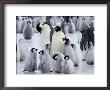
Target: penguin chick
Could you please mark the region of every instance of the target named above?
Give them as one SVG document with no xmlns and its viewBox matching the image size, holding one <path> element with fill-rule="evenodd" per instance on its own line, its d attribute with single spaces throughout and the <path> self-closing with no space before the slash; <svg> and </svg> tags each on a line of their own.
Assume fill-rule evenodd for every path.
<svg viewBox="0 0 110 90">
<path fill-rule="evenodd" d="M 64 47 L 65 45 L 63 53 L 64 55 L 68 55 L 76 67 L 77 64 L 77 61 L 75 60 L 75 56 L 73 48 L 72 48 L 70 40 L 66 38 L 62 38 L 64 42 Z"/>
<path fill-rule="evenodd" d="M 62 73 L 62 64 L 61 64 L 64 60 L 64 55 L 63 54 L 59 52 L 55 52 L 52 56 L 52 58 L 53 58 L 55 62 L 54 63 L 54 71 L 57 73 Z"/>
<path fill-rule="evenodd" d="M 48 53 L 44 50 L 43 50 L 39 52 L 40 56 L 39 54 L 40 63 L 38 69 L 41 70 L 42 73 L 46 73 L 53 72 L 52 58 L 51 57 L 49 54 L 50 53 Z"/>
<path fill-rule="evenodd" d="M 31 48 L 30 53 L 29 53 L 25 62 L 25 65 L 23 73 L 25 71 L 32 72 L 36 70 L 37 70 L 37 50 L 39 49 Z"/>
<path fill-rule="evenodd" d="M 65 54 L 64 61 L 62 63 L 62 72 L 66 74 L 73 74 L 74 72 L 74 66 L 72 61 L 67 54 L 66 56 Z"/>
<path fill-rule="evenodd" d="M 27 21 L 27 25 L 24 30 L 23 33 L 24 38 L 27 40 L 27 39 L 31 39 L 33 35 L 33 33 L 31 23 L 30 21 Z"/>
</svg>

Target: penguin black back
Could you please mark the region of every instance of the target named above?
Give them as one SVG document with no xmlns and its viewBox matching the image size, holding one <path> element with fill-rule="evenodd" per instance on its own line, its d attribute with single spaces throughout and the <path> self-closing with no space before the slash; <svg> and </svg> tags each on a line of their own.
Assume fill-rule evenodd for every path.
<svg viewBox="0 0 110 90">
<path fill-rule="evenodd" d="M 51 57 L 55 60 L 57 60 L 56 57 L 57 56 L 59 55 L 57 54 L 55 54 Z"/>
</svg>

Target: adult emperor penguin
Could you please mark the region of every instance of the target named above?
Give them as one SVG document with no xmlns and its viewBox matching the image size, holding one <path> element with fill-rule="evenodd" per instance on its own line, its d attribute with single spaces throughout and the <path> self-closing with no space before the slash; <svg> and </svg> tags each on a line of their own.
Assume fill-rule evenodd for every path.
<svg viewBox="0 0 110 90">
<path fill-rule="evenodd" d="M 37 70 L 37 50 L 39 49 L 32 48 L 30 51 L 30 52 L 27 57 L 25 63 L 24 71 L 32 72 L 36 70 Z"/>
<path fill-rule="evenodd" d="M 27 21 L 27 24 L 23 32 L 24 39 L 27 39 L 25 40 L 30 39 L 31 39 L 33 35 L 32 26 L 30 21 Z"/>
<path fill-rule="evenodd" d="M 55 28 L 54 34 L 53 32 L 52 38 L 51 49 L 52 55 L 54 52 L 58 52 L 63 53 L 64 45 L 63 39 L 61 39 L 65 37 L 65 36 L 63 32 L 62 31 L 61 27 L 57 26 Z"/>
<path fill-rule="evenodd" d="M 20 29 L 19 19 L 17 19 L 16 22 L 16 33 L 19 33 Z"/>
<path fill-rule="evenodd" d="M 66 74 L 73 74 L 74 72 L 74 66 L 73 68 L 74 64 L 71 59 L 70 59 L 68 55 L 65 55 L 64 60 L 62 63 L 62 72 Z"/>
<path fill-rule="evenodd" d="M 20 54 L 19 45 L 16 44 L 16 59 L 18 63 L 20 60 Z"/>
<path fill-rule="evenodd" d="M 40 63 L 38 69 L 41 70 L 42 73 L 46 73 L 53 72 L 53 67 L 52 60 L 53 60 L 49 54 L 50 53 L 48 53 L 44 50 L 42 50 L 39 52 L 40 56 L 39 54 Z"/>
<path fill-rule="evenodd" d="M 50 32 L 51 30 L 49 25 L 45 23 L 39 23 L 36 27 L 36 28 L 38 31 L 39 33 L 40 31 L 40 38 L 41 48 L 44 49 L 45 49 L 45 45 L 48 45 L 46 44 L 50 45 Z"/>
<path fill-rule="evenodd" d="M 20 24 L 20 33 L 23 33 L 23 31 L 26 25 L 26 22 L 24 18 L 22 18 L 22 22 Z"/>
</svg>

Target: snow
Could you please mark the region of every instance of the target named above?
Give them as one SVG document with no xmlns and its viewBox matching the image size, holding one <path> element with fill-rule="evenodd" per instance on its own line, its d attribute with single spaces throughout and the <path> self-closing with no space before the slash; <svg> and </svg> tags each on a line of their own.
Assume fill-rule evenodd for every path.
<svg viewBox="0 0 110 90">
<path fill-rule="evenodd" d="M 81 59 L 79 67 L 75 67 L 74 72 L 74 74 L 94 74 L 94 65 L 89 65 L 85 62 L 87 61 L 82 61 Z M 38 49 L 39 52 L 41 50 L 39 36 L 41 34 L 37 33 L 34 33 L 31 40 L 24 40 L 26 41 L 26 45 L 29 51 L 31 47 L 32 49 L 33 47 Z M 19 61 L 21 62 L 16 62 L 17 74 L 43 74 L 39 71 L 41 70 L 37 70 L 34 72 L 23 72 L 24 68 L 24 62 L 26 61 Z M 66 37 L 69 37 L 72 43 L 75 42 L 77 43 L 79 39 L 80 40 L 81 39 L 81 35 L 79 31 L 78 31 L 74 34 L 69 35 Z M 21 33 L 17 33 L 17 43 L 19 39 L 24 39 L 23 34 Z M 38 57 L 37 61 L 38 59 L 37 64 L 37 68 L 38 66 L 40 61 Z M 50 74 L 56 74 L 53 72 L 51 73 L 47 73 Z M 77 45 L 79 45 L 78 43 Z M 74 39 L 75 38 L 77 39 Z"/>
</svg>

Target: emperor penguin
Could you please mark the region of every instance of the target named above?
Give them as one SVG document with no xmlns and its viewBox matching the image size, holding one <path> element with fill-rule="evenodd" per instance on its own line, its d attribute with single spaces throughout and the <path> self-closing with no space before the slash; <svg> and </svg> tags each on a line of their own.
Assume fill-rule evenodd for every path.
<svg viewBox="0 0 110 90">
<path fill-rule="evenodd" d="M 74 55 L 77 66 L 79 66 L 82 59 L 82 54 L 80 48 L 77 44 L 71 44 L 72 47 L 74 52 Z"/>
<path fill-rule="evenodd" d="M 56 53 L 52 54 L 52 58 L 54 59 L 54 72 L 57 73 L 62 73 L 62 69 L 63 63 L 62 63 L 64 60 L 64 55 L 63 54 L 59 52 L 54 52 Z"/>
<path fill-rule="evenodd" d="M 20 24 L 20 33 L 23 33 L 24 29 L 26 25 L 26 22 L 24 18 L 22 18 L 22 22 Z"/>
<path fill-rule="evenodd" d="M 18 42 L 17 46 L 20 53 L 20 61 L 25 61 L 26 58 L 28 53 L 28 50 L 24 39 L 20 39 Z"/>
<path fill-rule="evenodd" d="M 81 17 L 77 16 L 76 19 L 76 31 L 81 31 L 82 30 L 82 26 L 83 22 Z"/>
<path fill-rule="evenodd" d="M 19 19 L 17 19 L 16 22 L 16 33 L 19 33 L 20 29 Z"/>
<path fill-rule="evenodd" d="M 16 44 L 16 59 L 18 63 L 20 60 L 20 54 L 19 45 Z"/>
<path fill-rule="evenodd" d="M 40 54 L 39 57 L 40 61 L 38 69 L 41 70 L 42 73 L 48 73 L 53 72 L 53 65 L 52 60 L 53 60 L 51 56 L 44 50 L 42 50 L 38 53 Z"/>
<path fill-rule="evenodd" d="M 70 26 L 69 31 L 70 35 L 72 33 L 75 33 L 76 30 L 74 22 L 73 23 L 71 19 L 70 21 L 70 25 L 68 26 Z"/>
<path fill-rule="evenodd" d="M 37 70 L 37 50 L 39 49 L 31 48 L 30 52 L 27 57 L 25 63 L 24 71 L 22 72 L 26 71 L 31 72 L 35 72 L 33 71 Z"/>
<path fill-rule="evenodd" d="M 52 55 L 54 52 L 58 52 L 63 53 L 64 45 L 63 39 L 61 39 L 65 37 L 65 36 L 63 32 L 62 31 L 61 27 L 57 26 L 56 25 L 55 30 L 52 36 L 51 49 L 51 51 Z"/>
<path fill-rule="evenodd" d="M 85 27 L 86 27 L 90 28 L 89 24 L 85 18 L 83 18 L 82 21 L 82 29 L 83 31 Z"/>
<path fill-rule="evenodd" d="M 36 28 L 40 34 L 40 40 L 41 48 L 44 49 L 45 49 L 45 45 L 49 44 L 50 46 L 50 32 L 51 30 L 49 25 L 45 23 L 39 23 L 36 27 Z"/>
<path fill-rule="evenodd" d="M 29 40 L 27 39 L 31 39 L 33 35 L 32 26 L 30 21 L 27 21 L 27 25 L 24 30 L 23 33 L 24 39 Z"/>
<path fill-rule="evenodd" d="M 87 51 L 86 56 L 86 58 L 85 58 L 88 65 L 93 65 L 94 63 L 94 47 L 92 43 L 90 41 L 90 46 Z"/>
<path fill-rule="evenodd" d="M 78 62 L 76 58 L 75 57 L 75 53 L 71 45 L 71 41 L 67 38 L 65 38 L 67 37 L 63 38 L 64 44 L 65 45 L 63 53 L 64 55 L 68 55 L 74 64 L 75 68 L 76 67 L 78 66 Z"/>
<path fill-rule="evenodd" d="M 74 64 L 71 59 L 70 59 L 68 55 L 65 55 L 64 57 L 64 61 L 62 63 L 62 72 L 65 74 L 73 74 L 74 72 Z"/>
</svg>

